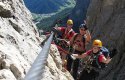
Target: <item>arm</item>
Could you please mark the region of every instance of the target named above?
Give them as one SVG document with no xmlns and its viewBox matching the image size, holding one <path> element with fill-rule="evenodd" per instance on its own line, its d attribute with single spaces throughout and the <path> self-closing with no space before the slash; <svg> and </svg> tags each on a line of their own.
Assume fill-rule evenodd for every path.
<svg viewBox="0 0 125 80">
<path fill-rule="evenodd" d="M 62 41 L 62 43 L 67 44 L 65 45 L 70 46 L 70 41 L 68 41 L 64 39 L 57 38 L 57 39 Z"/>
<path fill-rule="evenodd" d="M 85 34 L 86 39 L 86 43 L 89 43 L 91 39 L 91 36 L 89 30 L 86 30 L 86 36 Z"/>
<path fill-rule="evenodd" d="M 77 34 L 78 33 L 73 32 L 75 31 L 70 31 L 72 32 L 68 34 L 70 34 L 69 39 L 70 40 L 71 40 L 73 36 Z"/>
<path fill-rule="evenodd" d="M 61 31 L 61 27 L 59 27 L 57 28 L 55 29 Z"/>
<path fill-rule="evenodd" d="M 60 31 L 62 29 L 59 27 L 52 27 L 55 29 Z"/>
<path fill-rule="evenodd" d="M 75 57 L 78 58 L 84 58 L 88 55 L 85 53 L 81 54 L 83 55 L 73 54 L 71 55 Z"/>
<path fill-rule="evenodd" d="M 104 55 L 102 58 L 102 61 L 100 61 L 106 64 L 108 64 L 111 60 L 111 58 L 109 57 L 106 59 Z"/>
<path fill-rule="evenodd" d="M 63 27 L 54 27 L 54 29 L 56 29 L 57 31 L 61 31 L 65 28 Z"/>
<path fill-rule="evenodd" d="M 70 46 L 72 46 L 74 41 L 74 38 L 76 34 L 70 39 Z"/>
</svg>

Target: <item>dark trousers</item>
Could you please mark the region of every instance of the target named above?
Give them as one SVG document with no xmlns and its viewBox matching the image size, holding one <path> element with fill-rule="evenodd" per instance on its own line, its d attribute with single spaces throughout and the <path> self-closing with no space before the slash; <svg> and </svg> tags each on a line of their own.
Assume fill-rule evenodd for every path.
<svg viewBox="0 0 125 80">
<path fill-rule="evenodd" d="M 80 76 L 79 80 L 97 80 L 95 79 L 99 76 L 99 72 L 95 71 L 96 70 L 91 70 L 89 74 L 87 71 L 88 70 L 83 70 Z"/>
<path fill-rule="evenodd" d="M 67 69 L 70 73 L 71 71 L 71 74 L 75 80 L 77 79 L 78 71 L 77 73 L 78 70 L 80 59 L 73 60 L 68 53 L 67 58 Z"/>
</svg>

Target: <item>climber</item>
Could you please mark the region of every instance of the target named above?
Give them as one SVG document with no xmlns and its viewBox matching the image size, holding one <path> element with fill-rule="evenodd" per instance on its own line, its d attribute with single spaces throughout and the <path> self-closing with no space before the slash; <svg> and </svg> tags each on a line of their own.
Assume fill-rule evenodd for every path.
<svg viewBox="0 0 125 80">
<path fill-rule="evenodd" d="M 87 43 L 88 44 L 90 42 L 91 38 L 90 32 L 89 31 L 86 25 L 87 24 L 81 24 L 79 27 L 79 33 L 75 34 L 70 41 L 70 45 L 73 49 L 71 52 L 71 54 L 79 54 L 80 55 L 86 51 L 85 47 Z M 75 80 L 77 79 L 77 73 L 80 61 L 80 59 L 73 60 L 70 56 L 70 54 L 68 54 L 67 57 L 67 71 L 68 69 L 69 73 L 70 71 L 73 76 Z"/>
<path fill-rule="evenodd" d="M 56 25 L 52 30 L 55 34 L 56 35 L 58 36 L 53 38 L 55 39 L 53 39 L 55 44 L 57 47 L 60 53 L 63 63 L 65 63 L 63 65 L 66 69 L 66 64 L 67 60 L 66 62 L 66 56 L 69 52 L 68 53 L 69 49 L 69 44 L 70 40 L 73 36 L 75 33 L 73 29 L 72 30 L 73 25 L 73 21 L 70 19 L 68 19 L 67 22 L 66 27 L 58 27 L 57 23 Z"/>
<path fill-rule="evenodd" d="M 95 80 L 95 77 L 96 79 L 99 75 L 99 70 L 104 68 L 106 63 L 107 65 L 111 60 L 110 56 L 109 58 L 108 56 L 107 59 L 101 51 L 102 43 L 100 40 L 94 40 L 92 49 L 82 54 L 83 55 L 74 54 L 70 55 L 74 58 L 84 58 L 88 56 L 90 57 L 85 61 L 86 63 L 86 65 L 84 65 L 84 68 L 82 72 L 79 80 L 85 80 L 83 79 L 88 80 Z"/>
<path fill-rule="evenodd" d="M 73 26 L 73 22 L 70 18 L 68 21 L 67 19 L 67 26 L 65 27 L 56 27 L 55 29 L 61 32 L 62 32 L 62 34 L 61 38 L 64 39 L 68 40 L 69 41 L 75 33 L 72 28 Z"/>
<path fill-rule="evenodd" d="M 65 27 L 56 27 L 52 28 L 52 30 L 55 34 L 58 33 L 57 35 L 59 35 L 59 39 L 60 38 L 59 40 L 61 41 L 61 44 L 65 44 L 66 46 L 66 44 L 72 37 L 75 33 L 73 29 L 72 30 L 73 25 L 73 21 L 70 19 L 68 19 L 67 22 L 67 26 Z M 56 24 L 56 26 L 57 26 L 57 25 Z"/>
</svg>

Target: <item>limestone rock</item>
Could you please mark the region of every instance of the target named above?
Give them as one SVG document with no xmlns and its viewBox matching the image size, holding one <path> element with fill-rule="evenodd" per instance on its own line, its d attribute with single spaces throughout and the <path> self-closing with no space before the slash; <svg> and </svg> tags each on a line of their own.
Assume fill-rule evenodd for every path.
<svg viewBox="0 0 125 80">
<path fill-rule="evenodd" d="M 6 18 L 12 17 L 12 14 L 10 5 L 2 3 L 1 1 L 0 3 L 0 16 Z"/>
<path fill-rule="evenodd" d="M 17 80 L 14 76 L 12 72 L 10 70 L 2 69 L 4 70 L 0 70 L 0 80 Z"/>
<path fill-rule="evenodd" d="M 47 65 L 48 69 L 46 69 L 50 71 L 50 73 L 48 74 L 45 73 L 48 71 L 45 71 L 44 76 L 45 77 L 41 80 L 47 80 L 48 80 L 48 78 L 46 79 L 46 77 L 49 77 L 50 79 L 49 80 L 70 80 L 74 80 L 72 76 L 71 78 L 71 73 L 70 75 L 68 71 L 63 71 L 61 57 L 60 59 L 60 55 L 58 51 L 58 50 L 55 45 L 51 45 L 50 55 L 49 56 L 47 61 Z M 51 73 L 51 77 L 50 75 Z"/>
<path fill-rule="evenodd" d="M 4 0 L 0 1 L 0 80 L 22 80 L 25 76 L 31 66 L 31 65 L 34 61 L 41 50 L 42 49 L 39 45 L 40 43 L 43 39 L 39 37 L 39 35 L 38 31 L 36 27 L 32 21 L 32 17 L 31 14 L 25 6 L 22 0 Z M 73 80 L 73 79 L 69 73 L 69 72 L 66 73 L 62 72 L 62 64 L 59 53 L 56 47 L 55 45 L 51 50 L 47 61 L 48 61 L 46 66 L 44 75 L 49 75 L 44 77 L 47 77 L 43 79 L 51 80 L 52 77 L 53 79 L 53 80 L 57 79 L 58 80 Z M 11 16 L 11 12 L 12 14 L 14 16 Z M 65 76 L 67 76 L 68 74 L 69 78 Z"/>
</svg>

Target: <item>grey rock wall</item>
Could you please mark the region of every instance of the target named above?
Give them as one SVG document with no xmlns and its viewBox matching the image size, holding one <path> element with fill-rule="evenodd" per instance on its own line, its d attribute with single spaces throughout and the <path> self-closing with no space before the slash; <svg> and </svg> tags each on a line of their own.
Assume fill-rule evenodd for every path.
<svg viewBox="0 0 125 80">
<path fill-rule="evenodd" d="M 92 39 L 101 39 L 103 43 L 103 45 L 109 48 L 110 49 L 116 48 L 118 50 L 118 54 L 114 57 L 108 67 L 109 68 L 107 68 L 101 72 L 101 74 L 99 78 L 99 80 L 124 80 L 125 78 L 125 62 L 125 43 L 125 0 L 92 0 L 92 1 L 89 7 L 87 14 L 87 25 L 88 25 L 90 30 L 92 34 Z"/>
</svg>

